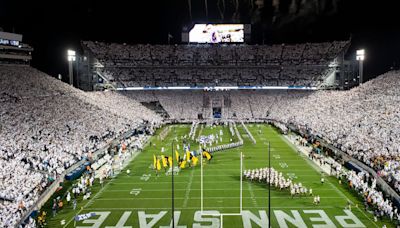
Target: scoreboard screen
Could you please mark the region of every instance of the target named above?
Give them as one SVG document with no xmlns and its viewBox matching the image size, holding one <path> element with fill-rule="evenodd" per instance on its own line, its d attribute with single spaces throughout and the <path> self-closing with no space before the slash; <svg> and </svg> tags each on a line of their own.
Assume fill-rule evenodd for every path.
<svg viewBox="0 0 400 228">
<path fill-rule="evenodd" d="M 192 43 L 244 43 L 244 24 L 196 24 L 193 28 L 189 33 L 189 42 Z"/>
</svg>

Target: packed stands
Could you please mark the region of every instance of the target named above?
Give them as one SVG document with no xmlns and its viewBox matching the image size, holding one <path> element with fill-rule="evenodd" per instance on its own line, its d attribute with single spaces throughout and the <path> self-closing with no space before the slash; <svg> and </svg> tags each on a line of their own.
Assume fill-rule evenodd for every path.
<svg viewBox="0 0 400 228">
<path fill-rule="evenodd" d="M 227 86 L 231 85 L 240 86 L 266 85 L 271 86 L 318 86 L 323 82 L 329 70 L 329 65 L 340 53 L 344 52 L 349 45 L 349 41 L 340 41 L 320 43 L 311 43 L 292 45 L 274 45 L 270 46 L 264 45 L 132 45 L 86 41 L 82 41 L 82 45 L 85 51 L 86 55 L 93 56 L 99 63 L 95 70 L 118 87 L 169 86 Z"/>
<path fill-rule="evenodd" d="M 0 70 L 0 163 L 0 177 L 2 185 L 0 187 L 0 227 L 13 227 L 19 220 L 25 211 L 31 207 L 51 181 L 59 177 L 62 172 L 77 162 L 87 157 L 88 152 L 92 152 L 106 145 L 109 141 L 134 128 L 144 121 L 155 124 L 160 123 L 161 118 L 140 104 L 114 92 L 104 93 L 86 93 L 76 89 L 35 69 L 28 66 L 11 66 L 1 65 Z"/>
</svg>

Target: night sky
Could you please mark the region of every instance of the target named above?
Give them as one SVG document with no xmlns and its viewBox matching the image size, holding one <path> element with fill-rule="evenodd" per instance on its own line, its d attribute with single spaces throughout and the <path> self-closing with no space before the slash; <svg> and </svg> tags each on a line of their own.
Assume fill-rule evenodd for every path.
<svg viewBox="0 0 400 228">
<path fill-rule="evenodd" d="M 315 0 L 304 0 L 305 4 L 294 8 L 290 6 L 290 0 L 264 0 L 264 7 L 260 10 L 249 0 L 207 0 L 208 16 L 205 12 L 205 1 L 199 0 L 191 0 L 191 13 L 189 13 L 188 0 L 138 0 L 126 1 L 117 0 L 104 2 L 96 1 L 53 1 L 49 2 L 41 1 L 28 1 L 0 0 L 0 26 L 4 31 L 24 34 L 23 42 L 30 44 L 35 48 L 32 65 L 37 68 L 53 76 L 59 73 L 66 76 L 67 66 L 65 55 L 68 48 L 79 50 L 80 40 L 93 40 L 113 42 L 163 44 L 167 44 L 167 34 L 171 33 L 174 37 L 171 42 L 180 43 L 182 27 L 196 22 L 235 23 L 252 23 L 253 43 L 263 43 L 267 44 L 282 43 L 316 42 L 352 39 L 352 45 L 350 49 L 348 58 L 354 58 L 355 49 L 366 48 L 365 72 L 366 78 L 371 78 L 388 70 L 392 66 L 399 66 L 400 60 L 400 18 L 395 1 L 337 0 L 318 0 L 319 8 L 318 12 L 315 7 Z M 238 13 L 235 13 L 235 2 L 239 2 Z M 220 10 L 224 1 L 225 9 L 222 15 Z M 280 3 L 279 8 L 273 6 L 276 1 Z M 296 0 L 299 4 L 302 0 Z M 335 8 L 333 2 L 337 2 Z"/>
</svg>

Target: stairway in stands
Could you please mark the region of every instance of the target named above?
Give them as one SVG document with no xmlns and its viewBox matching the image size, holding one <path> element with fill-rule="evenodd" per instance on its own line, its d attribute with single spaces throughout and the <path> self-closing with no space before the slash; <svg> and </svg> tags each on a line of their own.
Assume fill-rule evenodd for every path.
<svg viewBox="0 0 400 228">
<path fill-rule="evenodd" d="M 143 105 L 149 109 L 153 111 L 157 114 L 164 118 L 168 118 L 170 117 L 166 110 L 163 107 L 160 103 L 159 101 L 152 101 L 150 102 L 139 102 Z"/>
<path fill-rule="evenodd" d="M 252 109 L 250 97 L 246 98 L 248 99 L 249 108 L 251 112 L 252 118 L 254 118 L 254 114 Z"/>
</svg>

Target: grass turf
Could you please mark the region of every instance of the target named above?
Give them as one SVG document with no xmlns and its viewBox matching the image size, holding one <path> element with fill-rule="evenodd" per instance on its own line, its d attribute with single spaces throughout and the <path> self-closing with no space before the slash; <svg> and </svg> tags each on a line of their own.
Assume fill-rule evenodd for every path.
<svg viewBox="0 0 400 228">
<path fill-rule="evenodd" d="M 292 210 L 297 211 L 308 228 L 314 226 L 324 222 L 312 221 L 312 217 L 319 217 L 318 214 L 306 214 L 303 210 L 323 210 L 337 227 L 341 226 L 334 217 L 345 215 L 343 210 L 349 199 L 360 207 L 353 207 L 352 212 L 366 227 L 381 227 L 385 224 L 389 227 L 395 227 L 386 220 L 374 222 L 371 214 L 365 211 L 359 198 L 348 190 L 346 186 L 339 185 L 337 179 L 327 176 L 324 184 L 320 184 L 321 171 L 305 157 L 298 154 L 293 146 L 287 142 L 275 129 L 268 125 L 258 124 L 251 124 L 247 125 L 258 144 L 252 144 L 241 125 L 237 123 L 238 129 L 245 143 L 242 147 L 215 153 L 211 162 L 204 165 L 203 204 L 204 210 L 215 210 L 221 213 L 238 213 L 240 204 L 240 152 L 244 153 L 243 169 L 265 168 L 268 164 L 267 144 L 271 142 L 271 166 L 280 171 L 287 177 L 292 176 L 295 182 L 300 182 L 308 188 L 312 188 L 314 195 L 321 195 L 321 204 L 317 206 L 312 204 L 312 197 L 307 196 L 291 198 L 288 190 L 281 191 L 271 187 L 271 221 L 272 227 L 279 227 L 274 211 L 280 210 L 292 216 Z M 138 211 L 143 211 L 147 214 L 156 214 L 166 210 L 165 215 L 155 223 L 154 227 L 169 226 L 171 221 L 172 193 L 172 187 L 171 176 L 161 175 L 157 177 L 154 170 L 148 167 L 153 163 L 153 154 L 160 154 L 161 146 L 165 147 L 167 153 L 171 153 L 171 144 L 174 138 L 189 134 L 190 125 L 175 125 L 163 142 L 155 136 L 151 140 L 156 147 L 147 146 L 125 169 L 129 168 L 131 172 L 130 177 L 124 171 L 114 179 L 106 182 L 105 186 L 101 188 L 96 184 L 93 189 L 92 199 L 88 201 L 79 200 L 77 211 L 66 208 L 60 211 L 55 218 L 48 219 L 48 227 L 74 227 L 73 215 L 91 212 L 109 212 L 104 222 L 95 227 L 115 226 L 125 212 L 128 218 L 124 226 L 140 227 Z M 179 225 L 193 226 L 195 212 L 200 210 L 201 203 L 200 166 L 196 167 L 183 169 L 174 179 L 174 203 L 175 211 L 180 211 Z M 260 217 L 259 210 L 268 212 L 268 193 L 266 184 L 259 183 L 243 180 L 243 210 L 248 210 Z M 223 216 L 223 227 L 243 227 L 242 216 Z M 223 129 L 224 134 L 223 141 L 228 142 L 230 138 L 229 128 L 220 126 L 214 129 L 204 126 L 202 135 L 219 133 L 219 129 Z M 191 142 L 191 149 L 197 150 L 198 146 L 195 142 Z M 86 224 L 81 221 L 76 224 L 82 226 L 91 226 L 90 222 Z M 140 191 L 139 195 L 134 195 L 132 191 Z M 201 225 L 210 225 L 210 222 L 202 222 Z M 59 225 L 63 219 L 67 225 Z M 151 218 L 147 218 L 147 223 L 151 223 Z M 251 227 L 259 227 L 254 222 Z M 287 223 L 290 228 L 293 224 Z M 100 217 L 95 215 L 92 219 Z"/>
</svg>

